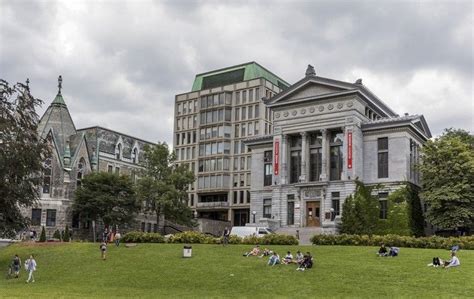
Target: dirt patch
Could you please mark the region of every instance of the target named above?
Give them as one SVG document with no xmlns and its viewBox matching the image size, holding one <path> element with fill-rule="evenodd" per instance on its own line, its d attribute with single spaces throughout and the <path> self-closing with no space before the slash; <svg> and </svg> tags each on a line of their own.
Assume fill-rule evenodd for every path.
<svg viewBox="0 0 474 299">
<path fill-rule="evenodd" d="M 19 243 L 15 243 L 22 247 L 47 247 L 62 246 L 70 244 L 69 242 L 21 242 Z"/>
</svg>

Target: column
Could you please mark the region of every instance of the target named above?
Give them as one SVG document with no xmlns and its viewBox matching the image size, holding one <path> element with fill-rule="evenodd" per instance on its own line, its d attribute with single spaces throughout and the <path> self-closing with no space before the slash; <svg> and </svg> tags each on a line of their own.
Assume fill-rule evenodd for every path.
<svg viewBox="0 0 474 299">
<path fill-rule="evenodd" d="M 328 169 L 327 164 L 328 166 L 329 151 L 327 139 L 327 129 L 323 129 L 321 130 L 322 134 L 322 157 L 320 181 L 327 181 L 328 179 Z"/>
<path fill-rule="evenodd" d="M 309 163 L 306 161 L 308 160 L 307 149 L 308 145 L 307 138 L 308 135 L 307 132 L 301 132 L 302 141 L 301 158 L 301 174 L 299 178 L 300 183 L 301 182 L 306 182 L 307 180 L 307 167 L 306 167 Z"/>
<path fill-rule="evenodd" d="M 288 169 L 287 156 L 287 151 L 288 145 L 287 147 L 288 140 L 288 136 L 284 134 L 282 137 L 281 148 L 280 152 L 281 160 L 280 158 L 281 164 L 281 184 L 287 184 L 288 182 L 288 177 L 287 173 Z"/>
</svg>

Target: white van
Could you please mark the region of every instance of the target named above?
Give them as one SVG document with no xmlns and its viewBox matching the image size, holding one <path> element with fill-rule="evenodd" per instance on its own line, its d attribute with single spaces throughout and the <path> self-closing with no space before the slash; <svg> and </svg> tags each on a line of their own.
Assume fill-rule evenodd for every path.
<svg viewBox="0 0 474 299">
<path fill-rule="evenodd" d="M 270 228 L 266 227 L 262 227 L 242 226 L 233 226 L 231 230 L 230 235 L 235 235 L 242 238 L 253 235 L 256 235 L 257 237 L 261 237 L 265 235 L 273 233 L 273 232 Z"/>
</svg>

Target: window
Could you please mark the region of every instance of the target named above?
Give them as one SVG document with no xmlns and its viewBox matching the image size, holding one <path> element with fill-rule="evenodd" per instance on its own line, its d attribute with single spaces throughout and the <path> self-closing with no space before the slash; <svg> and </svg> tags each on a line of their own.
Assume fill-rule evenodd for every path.
<svg viewBox="0 0 474 299">
<path fill-rule="evenodd" d="M 242 107 L 241 110 L 242 111 L 241 116 L 241 120 L 246 120 L 247 114 L 247 110 L 246 110 L 247 108 L 246 107 Z"/>
<path fill-rule="evenodd" d="M 246 203 L 250 203 L 251 199 L 251 196 L 250 191 L 247 191 L 247 194 Z"/>
<path fill-rule="evenodd" d="M 271 218 L 271 212 L 272 200 L 271 198 L 269 199 L 264 199 L 263 202 L 263 218 Z"/>
<path fill-rule="evenodd" d="M 238 105 L 240 104 L 240 93 L 238 90 L 235 94 L 235 104 Z"/>
<path fill-rule="evenodd" d="M 141 222 L 141 231 L 144 232 L 145 232 L 145 227 L 146 223 L 145 222 Z"/>
<path fill-rule="evenodd" d="M 47 158 L 43 164 L 44 168 L 43 173 L 43 187 L 42 189 L 44 194 L 49 194 L 50 192 L 51 187 L 52 167 L 52 160 L 51 158 Z"/>
<path fill-rule="evenodd" d="M 116 147 L 116 159 L 119 160 L 121 159 L 122 151 L 122 145 L 120 144 L 119 143 Z"/>
<path fill-rule="evenodd" d="M 341 180 L 341 176 L 343 168 L 343 158 L 342 154 L 343 138 L 343 132 L 331 132 L 330 149 L 330 180 Z"/>
<path fill-rule="evenodd" d="M 242 104 L 245 104 L 247 100 L 247 94 L 246 90 L 243 90 L 242 93 Z"/>
<path fill-rule="evenodd" d="M 388 138 L 384 137 L 386 138 L 378 138 L 377 142 L 378 150 L 378 178 L 387 178 L 389 177 L 388 172 Z"/>
<path fill-rule="evenodd" d="M 113 171 L 113 166 L 112 165 L 108 165 L 108 170 L 107 171 L 108 173 L 112 173 Z"/>
<path fill-rule="evenodd" d="M 147 223 L 147 232 L 149 232 L 150 234 L 151 230 L 151 223 Z"/>
<path fill-rule="evenodd" d="M 287 225 L 294 225 L 294 201 L 288 201 L 287 204 Z"/>
<path fill-rule="evenodd" d="M 387 219 L 388 213 L 388 200 L 387 202 L 388 196 L 388 192 L 378 193 L 379 201 L 379 205 L 380 213 L 379 218 L 382 219 Z"/>
<path fill-rule="evenodd" d="M 265 151 L 264 154 L 264 186 L 268 186 L 272 185 L 273 165 L 273 152 L 271 151 Z"/>
<path fill-rule="evenodd" d="M 47 213 L 46 226 L 51 227 L 57 226 L 56 225 L 56 210 L 54 209 L 47 209 Z"/>
<path fill-rule="evenodd" d="M 335 216 L 340 215 L 340 193 L 338 192 L 333 192 L 331 193 L 332 203 L 332 207 L 334 210 L 334 214 Z"/>
<path fill-rule="evenodd" d="M 120 173 L 120 167 L 116 167 L 115 169 L 115 173 L 119 175 Z"/>
<path fill-rule="evenodd" d="M 311 134 L 309 139 L 310 147 L 310 166 L 309 181 L 319 181 L 322 170 L 322 134 L 319 133 L 315 134 Z"/>
<path fill-rule="evenodd" d="M 42 210 L 40 209 L 32 209 L 31 225 L 33 226 L 37 226 L 41 225 L 41 218 Z"/>
<path fill-rule="evenodd" d="M 294 150 L 296 151 L 291 151 L 291 155 L 290 153 L 291 158 L 290 163 L 291 163 L 290 174 L 290 183 L 297 183 L 301 174 L 301 150 Z"/>
<path fill-rule="evenodd" d="M 244 203 L 244 192 L 242 189 L 240 192 L 240 202 L 239 200 L 240 204 L 242 204 Z"/>
<path fill-rule="evenodd" d="M 85 163 L 85 159 L 83 158 L 81 158 L 78 164 L 78 167 L 76 181 L 76 187 L 79 188 L 81 186 L 82 182 L 83 175 Z"/>
<path fill-rule="evenodd" d="M 238 193 L 239 192 L 235 191 L 233 193 L 233 204 L 237 204 L 238 200 Z"/>
<path fill-rule="evenodd" d="M 255 105 L 254 111 L 255 109 L 254 113 L 256 119 L 257 118 L 259 117 L 259 105 Z"/>
<path fill-rule="evenodd" d="M 234 120 L 237 121 L 240 119 L 240 108 L 235 108 L 235 113 Z"/>
</svg>

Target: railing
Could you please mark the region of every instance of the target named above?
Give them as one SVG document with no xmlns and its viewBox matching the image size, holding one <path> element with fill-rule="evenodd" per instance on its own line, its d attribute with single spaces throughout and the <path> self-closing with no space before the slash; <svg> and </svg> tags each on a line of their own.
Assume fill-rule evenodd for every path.
<svg viewBox="0 0 474 299">
<path fill-rule="evenodd" d="M 197 208 L 216 208 L 225 207 L 229 207 L 229 202 L 225 201 L 227 202 L 198 202 L 197 204 Z"/>
</svg>

